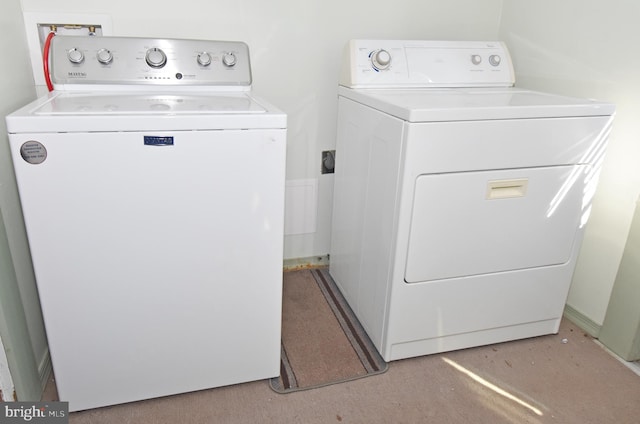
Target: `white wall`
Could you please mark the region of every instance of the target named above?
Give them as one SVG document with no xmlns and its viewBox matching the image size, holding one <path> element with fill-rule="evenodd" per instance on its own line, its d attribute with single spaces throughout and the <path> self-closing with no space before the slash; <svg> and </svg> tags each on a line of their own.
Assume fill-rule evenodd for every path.
<svg viewBox="0 0 640 424">
<path fill-rule="evenodd" d="M 636 0 L 536 0 L 506 0 L 503 7 L 500 37 L 507 42 L 514 56 L 518 85 L 564 94 L 610 101 L 617 105 L 617 113 L 591 219 L 588 225 L 568 301 L 568 305 L 597 325 L 602 325 L 640 189 L 640 74 L 640 25 L 640 3 Z"/>
<path fill-rule="evenodd" d="M 89 2 L 82 0 L 22 0 L 24 10 L 32 12 L 56 11 L 62 13 L 97 13 L 111 15 L 114 35 L 238 40 L 248 42 L 251 51 L 255 91 L 284 110 L 289 117 L 287 180 L 318 179 L 317 233 L 285 237 L 285 258 L 302 258 L 327 254 L 329 250 L 331 204 L 333 180 L 331 175 L 320 175 L 321 151 L 334 148 L 338 74 L 343 47 L 350 38 L 496 39 L 502 0 L 405 0 L 372 2 L 367 0 L 239 0 L 220 1 L 182 0 L 169 6 L 160 7 L 157 1 L 111 0 L 107 2 Z"/>
</svg>

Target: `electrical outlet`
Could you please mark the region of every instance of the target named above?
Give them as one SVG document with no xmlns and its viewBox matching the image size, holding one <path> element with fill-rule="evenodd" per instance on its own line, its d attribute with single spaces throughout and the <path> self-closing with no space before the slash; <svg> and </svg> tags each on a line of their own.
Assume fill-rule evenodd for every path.
<svg viewBox="0 0 640 424">
<path fill-rule="evenodd" d="M 112 35 L 111 19 L 108 15 L 92 14 L 85 14 L 34 12 L 24 12 L 24 17 L 26 33 L 34 79 L 36 86 L 45 86 L 42 60 L 44 43 L 49 33 L 53 30 L 59 35 L 84 35 L 107 36 Z"/>
<path fill-rule="evenodd" d="M 334 173 L 335 163 L 335 150 L 328 151 L 323 151 L 321 161 L 321 174 L 325 174 Z"/>
</svg>

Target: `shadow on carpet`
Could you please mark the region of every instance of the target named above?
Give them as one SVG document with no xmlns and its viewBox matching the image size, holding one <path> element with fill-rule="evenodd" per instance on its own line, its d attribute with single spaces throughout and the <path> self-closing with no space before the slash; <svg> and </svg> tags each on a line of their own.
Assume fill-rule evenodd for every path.
<svg viewBox="0 0 640 424">
<path fill-rule="evenodd" d="M 280 376 L 269 380 L 271 389 L 282 394 L 325 386 L 379 374 L 386 371 L 388 366 L 377 351 L 338 289 L 326 268 L 285 271 L 283 285 L 283 313 Z"/>
</svg>

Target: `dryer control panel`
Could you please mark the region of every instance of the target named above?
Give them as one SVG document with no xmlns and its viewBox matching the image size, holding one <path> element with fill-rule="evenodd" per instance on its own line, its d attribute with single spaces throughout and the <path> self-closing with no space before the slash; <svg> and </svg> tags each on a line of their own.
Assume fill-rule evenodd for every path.
<svg viewBox="0 0 640 424">
<path fill-rule="evenodd" d="M 55 89 L 73 90 L 78 89 L 114 89 L 117 85 L 133 90 L 143 88 L 178 87 L 182 89 L 189 87 L 195 87 L 200 90 L 210 88 L 218 90 L 225 87 L 232 90 L 248 90 L 251 85 L 251 72 L 248 47 L 244 42 L 123 37 L 55 36 L 52 41 L 50 54 L 51 78 Z"/>
<path fill-rule="evenodd" d="M 346 46 L 340 84 L 352 88 L 390 88 L 449 87 L 506 87 L 514 85 L 515 77 L 510 55 L 505 44 L 501 42 L 461 41 L 393 40 L 353 40 Z"/>
</svg>

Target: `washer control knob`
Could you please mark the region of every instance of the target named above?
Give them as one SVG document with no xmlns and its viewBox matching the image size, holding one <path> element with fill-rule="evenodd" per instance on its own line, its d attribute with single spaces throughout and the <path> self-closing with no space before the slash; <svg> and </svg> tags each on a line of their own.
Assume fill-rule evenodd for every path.
<svg viewBox="0 0 640 424">
<path fill-rule="evenodd" d="M 476 54 L 475 54 L 471 56 L 471 61 L 474 65 L 478 65 L 482 62 L 482 58 L 480 55 Z"/>
<path fill-rule="evenodd" d="M 69 61 L 75 64 L 79 64 L 83 62 L 84 58 L 84 53 L 77 49 L 78 48 L 73 48 L 67 52 L 67 54 Z"/>
<path fill-rule="evenodd" d="M 223 64 L 228 67 L 232 67 L 237 63 L 237 59 L 234 53 L 232 52 L 228 52 L 223 55 L 222 60 Z"/>
<path fill-rule="evenodd" d="M 96 56 L 98 61 L 102 64 L 106 65 L 112 62 L 113 58 L 113 56 L 111 52 L 107 49 L 103 48 L 99 50 L 98 51 Z"/>
<path fill-rule="evenodd" d="M 377 70 L 385 70 L 389 68 L 391 64 L 391 56 L 389 52 L 383 49 L 379 49 L 371 53 L 370 57 L 372 66 Z"/>
<path fill-rule="evenodd" d="M 197 61 L 199 65 L 204 66 L 208 66 L 211 64 L 212 60 L 211 55 L 207 52 L 202 52 L 197 55 Z"/>
<path fill-rule="evenodd" d="M 162 50 L 158 48 L 152 48 L 147 51 L 145 57 L 146 62 L 150 67 L 157 68 L 162 68 L 166 64 L 167 60 L 166 54 Z"/>
<path fill-rule="evenodd" d="M 501 61 L 501 57 L 498 55 L 491 55 L 489 58 L 489 62 L 492 66 L 496 66 L 500 65 Z"/>
</svg>

